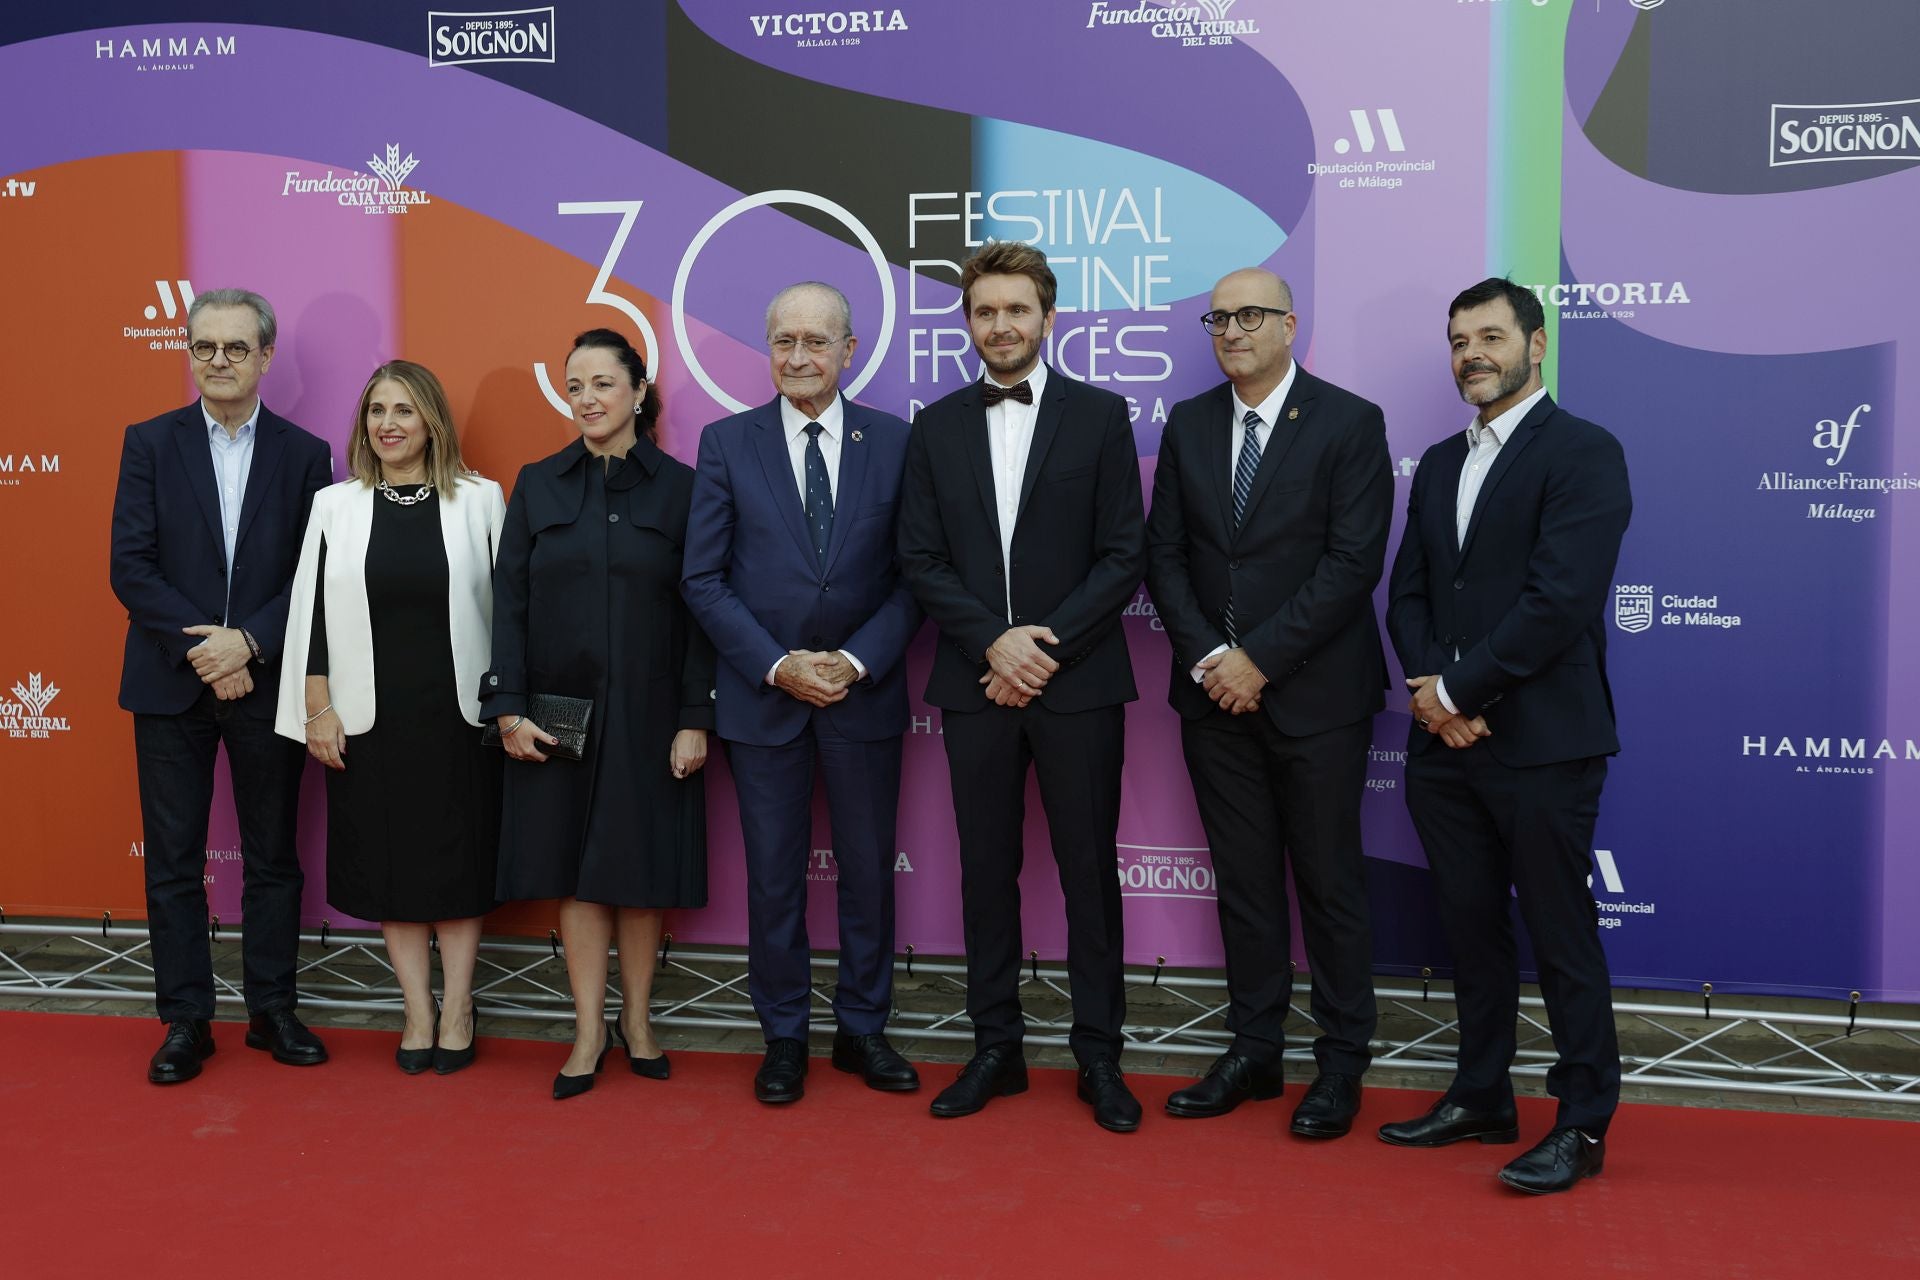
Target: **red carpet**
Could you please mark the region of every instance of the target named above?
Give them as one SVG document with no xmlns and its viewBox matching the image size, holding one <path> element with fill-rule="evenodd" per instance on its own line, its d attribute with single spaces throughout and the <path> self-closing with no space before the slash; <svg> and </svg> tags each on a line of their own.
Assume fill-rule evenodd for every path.
<svg viewBox="0 0 1920 1280">
<path fill-rule="evenodd" d="M 1533 1200 L 1507 1192 L 1491 1175 L 1518 1147 L 1391 1148 L 1372 1138 L 1373 1125 L 1422 1110 L 1430 1095 L 1371 1090 L 1354 1136 L 1329 1144 L 1303 1144 L 1283 1132 L 1291 1100 L 1245 1106 L 1226 1119 L 1175 1122 L 1158 1109 L 1178 1079 L 1132 1076 L 1148 1117 L 1131 1137 L 1098 1131 L 1065 1072 L 1035 1072 L 1033 1090 L 961 1121 L 933 1121 L 925 1104 L 954 1068 L 928 1067 L 920 1094 L 876 1094 L 814 1058 L 805 1100 L 784 1110 L 759 1106 L 749 1092 L 757 1056 L 677 1054 L 670 1083 L 635 1079 L 614 1055 L 593 1094 L 561 1104 L 546 1096 L 560 1046 L 482 1038 L 480 1062 L 456 1077 L 404 1077 L 392 1065 L 393 1034 L 325 1031 L 333 1062 L 295 1070 L 244 1048 L 239 1025 L 217 1024 L 218 1051 L 199 1080 L 162 1090 L 142 1078 L 160 1028 L 150 1019 L 0 1012 L 0 1276 L 542 1276 L 622 1272 L 700 1276 L 1121 1276 L 1392 1277 L 1405 1276 L 1920 1277 L 1920 1125 L 1633 1105 L 1615 1122 L 1606 1174 L 1570 1194 Z M 1523 1144 L 1545 1132 L 1550 1105 L 1522 1100 Z"/>
</svg>

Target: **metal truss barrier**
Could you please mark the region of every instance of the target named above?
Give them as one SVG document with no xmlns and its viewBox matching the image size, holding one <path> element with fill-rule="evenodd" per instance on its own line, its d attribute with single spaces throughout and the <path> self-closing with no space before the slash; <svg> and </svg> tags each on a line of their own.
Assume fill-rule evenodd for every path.
<svg viewBox="0 0 1920 1280">
<path fill-rule="evenodd" d="M 1614 1001 L 1621 1027 L 1664 1050 L 1623 1056 L 1624 1084 L 1666 1088 L 1920 1105 L 1920 1020 L 1776 1009 L 1714 1005 L 1708 986 L 1702 1006 Z M 146 1002 L 154 998 L 146 929 L 114 925 L 104 916 L 101 924 L 0 922 L 0 997 Z M 1130 1051 L 1211 1058 L 1229 1043 L 1223 978 L 1168 973 L 1157 968 L 1128 972 L 1130 1014 L 1157 1016 L 1125 1028 Z M 652 1015 L 655 1025 L 716 1030 L 756 1029 L 741 951 L 674 949 L 669 934 L 658 972 Z M 298 977 L 302 1007 L 342 1011 L 398 1011 L 401 999 L 379 935 L 323 930 L 303 935 Z M 482 1015 L 570 1022 L 573 1008 L 557 938 L 542 941 L 491 939 L 482 944 L 475 977 L 475 998 Z M 1452 1071 L 1457 1027 L 1449 991 L 1382 983 L 1376 989 L 1385 1022 L 1401 1037 L 1374 1041 L 1375 1065 L 1443 1073 Z M 896 964 L 898 995 L 888 1033 L 899 1040 L 971 1042 L 962 964 L 917 960 L 910 948 Z M 1029 1045 L 1066 1046 L 1066 974 L 1035 959 L 1021 985 L 1025 1003 L 1062 1006 L 1059 1017 L 1027 1015 Z M 1543 1078 L 1554 1059 L 1541 998 L 1522 998 L 1515 1075 Z M 815 957 L 815 1031 L 831 1031 L 833 957 Z M 236 945 L 240 932 L 215 926 L 216 1000 L 224 1006 L 244 1006 L 238 985 L 218 972 L 221 953 Z M 1285 1059 L 1311 1063 L 1311 1035 L 1288 1035 Z M 1306 982 L 1295 982 L 1292 1010 L 1311 1028 Z M 617 985 L 609 984 L 609 1008 L 620 1005 Z M 1904 1069 L 1885 1069 L 1891 1055 Z"/>
</svg>

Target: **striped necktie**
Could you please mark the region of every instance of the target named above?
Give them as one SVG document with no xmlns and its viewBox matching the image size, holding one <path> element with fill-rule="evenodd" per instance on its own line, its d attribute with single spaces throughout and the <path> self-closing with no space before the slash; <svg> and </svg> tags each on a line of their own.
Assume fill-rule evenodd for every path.
<svg viewBox="0 0 1920 1280">
<path fill-rule="evenodd" d="M 1243 417 L 1244 437 L 1235 467 L 1233 489 L 1233 512 L 1235 530 L 1240 526 L 1259 466 L 1262 452 L 1258 431 L 1262 421 L 1257 412 L 1249 409 Z M 1229 596 L 1222 618 L 1224 630 L 1230 643 L 1238 644 L 1238 636 L 1231 596 Z"/>
</svg>

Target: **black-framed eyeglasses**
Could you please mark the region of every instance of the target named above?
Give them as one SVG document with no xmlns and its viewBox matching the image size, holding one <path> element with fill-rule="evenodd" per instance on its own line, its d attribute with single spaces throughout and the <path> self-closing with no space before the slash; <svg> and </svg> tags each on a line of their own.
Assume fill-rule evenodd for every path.
<svg viewBox="0 0 1920 1280">
<path fill-rule="evenodd" d="M 1219 336 L 1226 332 L 1230 320 L 1236 321 L 1242 331 L 1253 332 L 1260 328 L 1267 314 L 1283 317 L 1291 313 L 1287 310 L 1263 306 L 1249 305 L 1232 312 L 1217 310 L 1202 315 L 1199 320 L 1210 335 Z"/>
<path fill-rule="evenodd" d="M 847 339 L 844 335 L 837 338 L 829 338 L 813 336 L 798 339 L 788 336 L 783 336 L 770 339 L 768 345 L 773 353 L 784 357 L 790 356 L 798 346 L 813 355 L 821 355 Z"/>
<path fill-rule="evenodd" d="M 235 342 L 219 344 L 204 340 L 190 344 L 188 351 L 195 360 L 210 363 L 217 351 L 224 351 L 229 362 L 236 365 L 245 363 L 255 349 L 243 342 Z"/>
</svg>

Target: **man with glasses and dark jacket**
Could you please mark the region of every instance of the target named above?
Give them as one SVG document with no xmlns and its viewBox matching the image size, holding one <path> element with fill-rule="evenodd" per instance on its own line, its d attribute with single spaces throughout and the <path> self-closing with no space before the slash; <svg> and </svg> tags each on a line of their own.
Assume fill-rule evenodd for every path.
<svg viewBox="0 0 1920 1280">
<path fill-rule="evenodd" d="M 1168 1113 L 1189 1118 L 1222 1116 L 1246 1100 L 1278 1097 L 1291 983 L 1287 863 L 1295 875 L 1312 984 L 1318 1074 L 1291 1118 L 1291 1132 L 1305 1138 L 1338 1138 L 1351 1130 L 1376 1019 L 1360 816 L 1373 715 L 1383 707 L 1387 673 L 1371 596 L 1382 574 L 1393 504 L 1393 483 L 1381 409 L 1298 368 L 1291 350 L 1297 324 L 1289 285 L 1269 271 L 1244 268 L 1221 279 L 1202 318 L 1227 381 L 1173 409 L 1162 437 L 1148 526 L 1148 588 L 1174 648 L 1169 700 L 1181 717 L 1183 747 L 1218 880 L 1233 1040 L 1203 1079 L 1169 1096 Z"/>
<path fill-rule="evenodd" d="M 197 402 L 126 429 L 112 523 L 111 585 L 129 614 L 119 705 L 132 712 L 144 837 L 146 894 L 158 1013 L 168 1032 L 149 1064 L 148 1079 L 157 1085 L 190 1081 L 215 1047 L 210 1028 L 215 1002 L 204 873 L 217 751 L 225 744 L 241 838 L 244 993 L 250 1020 L 244 1043 L 293 1066 L 324 1063 L 327 1050 L 295 1016 L 295 969 L 303 878 L 295 845 L 296 809 L 304 751 L 273 731 L 278 677 L 291 583 L 313 494 L 332 480 L 328 445 L 263 407 L 257 389 L 273 358 L 277 323 L 268 301 L 249 291 L 222 288 L 195 297 L 188 314 L 189 368 L 201 394 Z"/>
</svg>

